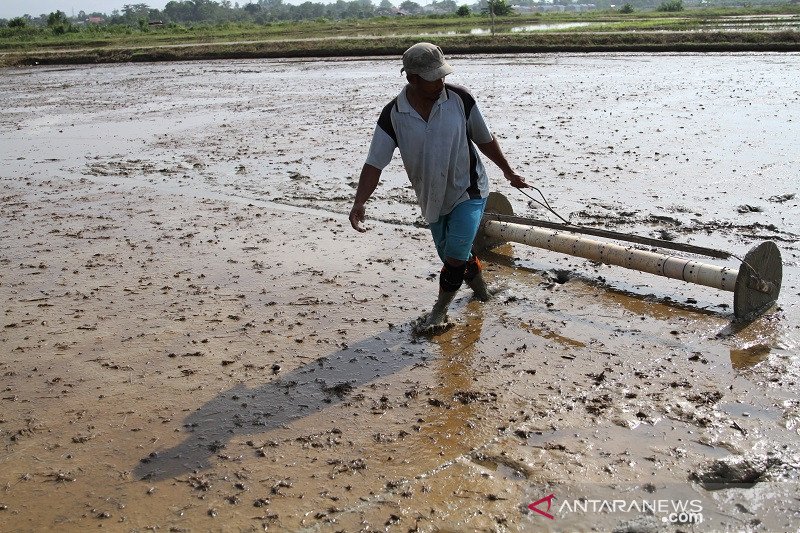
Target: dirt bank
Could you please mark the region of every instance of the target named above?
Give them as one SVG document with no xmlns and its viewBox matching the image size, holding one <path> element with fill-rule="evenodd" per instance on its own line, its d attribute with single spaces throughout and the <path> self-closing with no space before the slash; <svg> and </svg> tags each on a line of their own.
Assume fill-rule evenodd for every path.
<svg viewBox="0 0 800 533">
<path fill-rule="evenodd" d="M 681 31 L 643 31 L 517 34 L 488 36 L 436 36 L 437 41 L 451 52 L 461 54 L 552 53 L 643 52 L 647 53 L 682 52 L 800 52 L 800 32 L 792 30 L 780 31 L 705 31 L 701 32 Z M 424 35 L 407 35 L 403 36 L 347 37 L 331 37 L 212 43 L 119 47 L 102 47 L 70 49 L 45 49 L 20 52 L 7 52 L 0 54 L 0 66 L 117 63 L 134 62 L 284 58 L 398 56 L 411 45 L 423 38 L 432 39 Z"/>
</svg>

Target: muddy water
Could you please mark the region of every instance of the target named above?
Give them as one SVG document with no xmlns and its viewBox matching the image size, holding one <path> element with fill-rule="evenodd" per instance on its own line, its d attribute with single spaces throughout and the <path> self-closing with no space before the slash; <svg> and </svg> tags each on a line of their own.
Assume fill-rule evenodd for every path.
<svg viewBox="0 0 800 533">
<path fill-rule="evenodd" d="M 753 244 L 773 237 L 782 247 L 786 272 L 782 303 L 790 316 L 796 315 L 796 240 L 800 232 L 797 197 L 800 129 L 797 55 L 638 55 L 571 56 L 567 55 L 453 58 L 457 68 L 450 81 L 471 87 L 510 159 L 544 192 L 558 212 L 573 221 L 728 250 L 741 257 Z M 37 71 L 29 92 L 11 96 L 5 119 L 46 142 L 50 158 L 71 161 L 71 170 L 93 178 L 147 183 L 166 191 L 189 190 L 347 213 L 378 109 L 403 85 L 395 60 L 363 61 L 285 61 L 86 67 Z M 422 223 L 397 155 L 368 211 L 374 219 L 406 225 Z M 495 187 L 513 200 L 518 215 L 547 218 L 552 216 L 495 178 Z M 728 304 L 731 296 L 692 287 L 707 305 Z M 646 279 L 624 274 L 608 281 L 632 291 Z M 9 156 L 24 154 L 9 136 L 4 147 Z M 10 72 L 9 82 L 30 74 L 25 70 Z M 660 296 L 675 287 L 654 282 Z M 74 153 L 83 142 L 91 145 L 88 153 Z M 135 152 L 127 153 L 133 139 L 138 140 Z M 519 258 L 530 259 L 532 255 L 520 250 Z"/>
<path fill-rule="evenodd" d="M 732 295 L 509 244 L 487 255 L 488 275 L 505 290 L 485 306 L 462 294 L 452 306 L 456 327 L 433 339 L 414 339 L 407 326 L 429 306 L 435 287 L 436 262 L 398 159 L 392 163 L 368 208 L 372 230 L 361 237 L 349 231 L 346 214 L 378 111 L 402 86 L 396 60 L 241 61 L 4 70 L 1 78 L 2 298 L 0 514 L 5 529 L 235 529 L 559 530 L 667 528 L 661 514 L 575 512 L 560 505 L 574 499 L 699 499 L 705 521 L 696 531 L 797 529 L 791 495 L 796 494 L 799 412 L 798 182 L 800 123 L 800 55 L 737 55 L 579 55 L 453 57 L 453 82 L 470 86 L 511 162 L 546 194 L 555 209 L 577 222 L 728 250 L 740 256 L 761 240 L 774 239 L 783 252 L 783 289 L 778 306 L 750 325 L 731 324 Z M 518 215 L 548 217 L 493 173 L 496 189 L 510 196 Z M 553 492 L 558 518 L 551 522 L 526 506 Z M 725 481 L 715 461 L 748 462 Z"/>
</svg>

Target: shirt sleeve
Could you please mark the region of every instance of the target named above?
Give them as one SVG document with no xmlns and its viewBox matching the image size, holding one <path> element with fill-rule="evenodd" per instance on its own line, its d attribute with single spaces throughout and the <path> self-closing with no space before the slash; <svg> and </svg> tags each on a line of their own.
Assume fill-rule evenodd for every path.
<svg viewBox="0 0 800 533">
<path fill-rule="evenodd" d="M 476 104 L 471 110 L 467 124 L 467 132 L 471 139 L 477 144 L 484 144 L 492 141 L 494 138 L 480 111 L 479 107 Z"/>
<path fill-rule="evenodd" d="M 375 129 L 366 161 L 366 164 L 382 170 L 388 165 L 392 158 L 396 145 L 391 136 L 387 133 L 378 125 Z"/>
</svg>

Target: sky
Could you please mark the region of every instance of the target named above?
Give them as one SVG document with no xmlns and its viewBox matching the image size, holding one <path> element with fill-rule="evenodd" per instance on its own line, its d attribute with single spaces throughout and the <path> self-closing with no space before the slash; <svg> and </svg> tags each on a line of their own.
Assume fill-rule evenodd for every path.
<svg viewBox="0 0 800 533">
<path fill-rule="evenodd" d="M 48 14 L 57 10 L 64 12 L 69 16 L 82 10 L 88 13 L 97 11 L 109 14 L 115 9 L 121 9 L 123 5 L 144 3 L 153 8 L 162 9 L 169 0 L 39 0 L 0 0 L 0 18 L 11 18 L 27 14 L 37 17 L 43 13 Z M 239 3 L 248 3 L 244 1 Z"/>
</svg>

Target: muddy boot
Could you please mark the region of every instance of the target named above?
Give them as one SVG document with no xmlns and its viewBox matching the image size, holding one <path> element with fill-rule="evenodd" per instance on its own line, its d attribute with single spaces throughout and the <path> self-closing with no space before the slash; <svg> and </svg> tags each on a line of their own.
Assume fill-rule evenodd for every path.
<svg viewBox="0 0 800 533">
<path fill-rule="evenodd" d="M 422 318 L 415 329 L 417 333 L 424 334 L 435 333 L 443 331 L 453 324 L 447 320 L 447 313 L 449 305 L 455 297 L 457 291 L 445 291 L 440 289 L 438 297 L 431 312 Z"/>
<path fill-rule="evenodd" d="M 472 256 L 467 264 L 464 279 L 467 284 L 474 292 L 474 296 L 480 300 L 485 302 L 491 299 L 495 291 L 490 290 L 482 276 L 482 267 L 481 263 L 477 257 Z"/>
<path fill-rule="evenodd" d="M 465 280 L 467 284 L 473 291 L 476 298 L 484 302 L 489 301 L 493 297 L 494 293 L 487 285 L 480 271 L 478 273 L 472 280 Z"/>
</svg>

